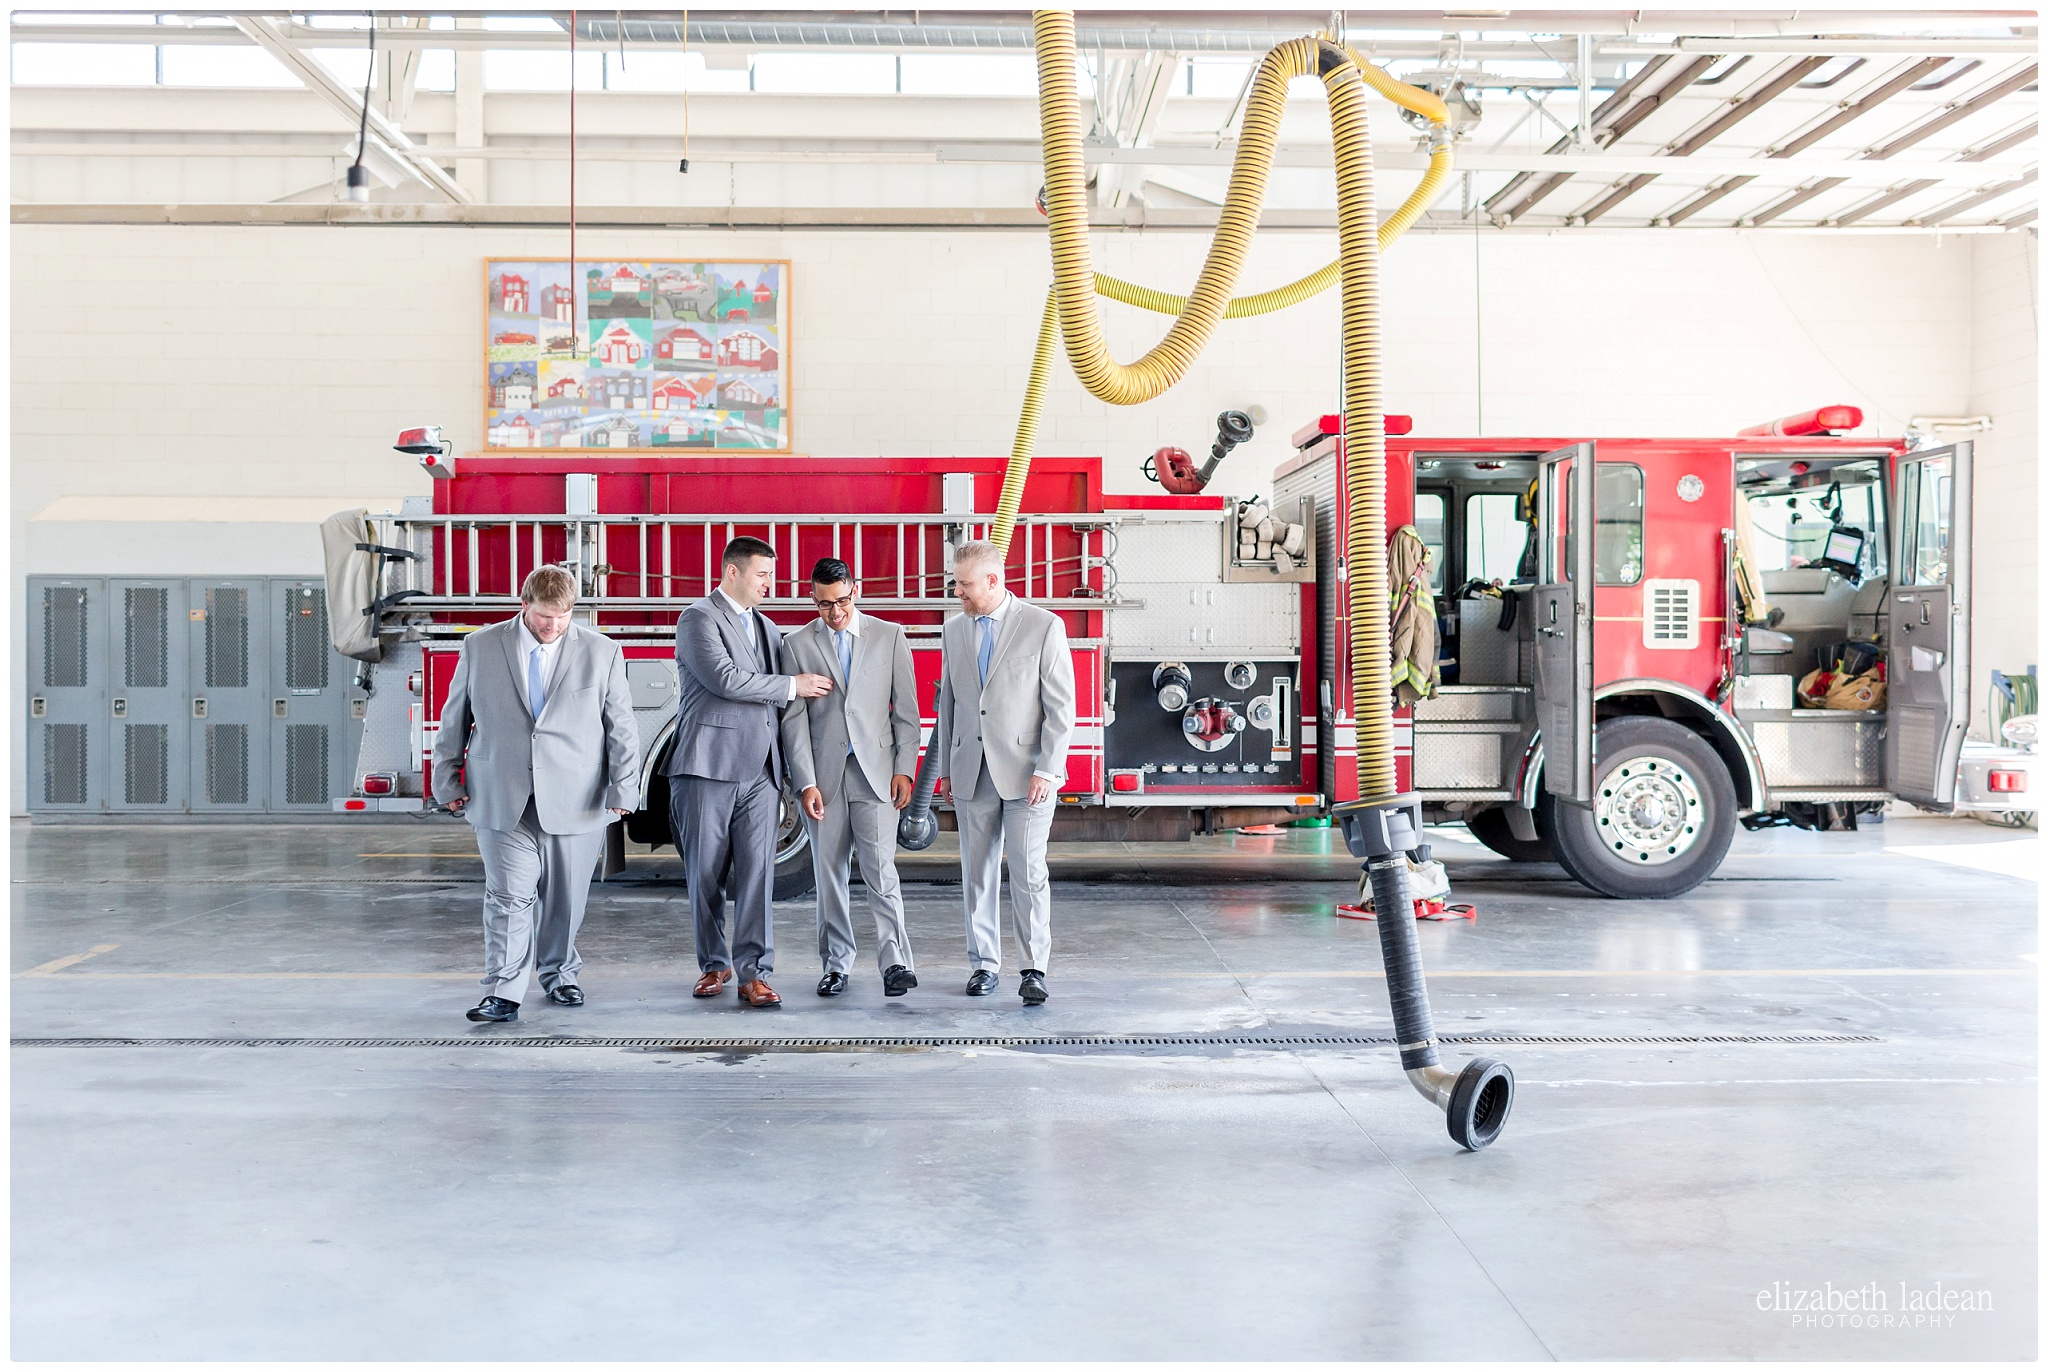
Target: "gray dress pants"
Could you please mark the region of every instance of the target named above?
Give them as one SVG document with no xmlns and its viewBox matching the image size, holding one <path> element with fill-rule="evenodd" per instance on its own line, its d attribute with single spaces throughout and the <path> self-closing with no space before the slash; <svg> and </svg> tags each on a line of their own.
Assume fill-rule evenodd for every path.
<svg viewBox="0 0 2048 1372">
<path fill-rule="evenodd" d="M 581 962 L 574 943 L 585 912 L 590 885 L 605 844 L 606 827 L 578 834 L 551 834 L 542 830 L 531 798 L 513 830 L 474 829 L 485 871 L 484 927 L 486 971 L 481 983 L 486 994 L 517 1003 L 524 999 L 530 976 L 537 971 L 543 991 L 576 984 Z"/>
<path fill-rule="evenodd" d="M 781 799 L 781 788 L 764 772 L 747 782 L 733 782 L 686 775 L 671 775 L 671 805 L 688 884 L 698 963 L 703 972 L 732 968 L 740 984 L 766 977 L 774 968 L 772 909 L 775 858 Z M 726 880 L 729 866 L 733 909 L 730 945 L 726 934 Z"/>
<path fill-rule="evenodd" d="M 877 796 L 860 767 L 849 758 L 838 795 L 827 798 L 823 820 L 804 819 L 811 840 L 818 906 L 818 949 L 823 971 L 845 974 L 852 970 L 857 951 L 850 909 L 850 859 L 857 849 L 877 936 L 878 966 L 882 971 L 898 964 L 914 970 L 895 860 L 897 812 L 888 801 Z"/>
<path fill-rule="evenodd" d="M 958 825 L 967 926 L 967 945 L 971 969 L 999 972 L 1002 962 L 1000 911 L 1001 870 L 1006 856 L 1009 866 L 1013 930 L 1022 951 L 1023 968 L 1049 972 L 1051 899 L 1046 847 L 1057 798 L 1049 796 L 1038 806 L 1000 797 L 984 766 L 965 796 L 957 786 L 952 799 Z"/>
</svg>

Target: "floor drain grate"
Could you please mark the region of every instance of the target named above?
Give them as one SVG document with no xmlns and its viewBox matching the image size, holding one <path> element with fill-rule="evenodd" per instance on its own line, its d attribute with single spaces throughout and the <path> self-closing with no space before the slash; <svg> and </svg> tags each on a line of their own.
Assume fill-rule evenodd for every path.
<svg viewBox="0 0 2048 1372">
<path fill-rule="evenodd" d="M 1386 1047 L 1395 1043 L 1391 1035 L 1215 1035 L 1193 1034 L 1126 1035 L 976 1035 L 797 1037 L 522 1036 L 481 1033 L 475 1036 L 355 1038 L 295 1037 L 128 1037 L 106 1036 L 18 1037 L 10 1041 L 15 1048 L 81 1047 L 312 1048 L 625 1048 L 696 1052 L 761 1051 L 848 1051 L 932 1048 L 1264 1048 L 1268 1049 Z M 1877 1036 L 1838 1034 L 1753 1035 L 1542 1035 L 1480 1034 L 1440 1036 L 1445 1046 L 1643 1046 L 1840 1045 L 1882 1042 Z"/>
</svg>

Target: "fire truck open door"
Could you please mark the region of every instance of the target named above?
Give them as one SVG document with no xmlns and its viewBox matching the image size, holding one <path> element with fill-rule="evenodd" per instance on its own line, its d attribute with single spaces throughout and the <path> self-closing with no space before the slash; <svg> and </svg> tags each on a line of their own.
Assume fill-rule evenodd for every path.
<svg viewBox="0 0 2048 1372">
<path fill-rule="evenodd" d="M 1544 746 L 1544 788 L 1557 799 L 1582 806 L 1592 805 L 1594 754 L 1593 652 L 1595 445 L 1589 441 L 1550 453 L 1541 460 L 1536 506 L 1540 549 L 1539 582 L 1534 592 L 1536 660 L 1535 711 Z"/>
<path fill-rule="evenodd" d="M 1970 713 L 1969 649 L 1972 445 L 1967 443 L 1900 456 L 1892 499 L 1891 591 L 1887 616 L 1887 774 L 1893 795 L 1916 804 L 1945 811 L 1953 805 L 1960 752 Z"/>
</svg>

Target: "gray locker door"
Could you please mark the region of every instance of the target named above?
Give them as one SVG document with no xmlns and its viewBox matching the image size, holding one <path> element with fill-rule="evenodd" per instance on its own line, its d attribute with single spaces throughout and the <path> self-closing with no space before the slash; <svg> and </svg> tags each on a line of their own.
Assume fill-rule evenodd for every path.
<svg viewBox="0 0 2048 1372">
<path fill-rule="evenodd" d="M 332 649 L 324 586 L 320 581 L 277 580 L 271 581 L 271 738 L 270 811 L 329 810 L 331 798 L 349 793 L 353 779 L 348 774 L 353 764 L 347 690 L 349 662 Z"/>
<path fill-rule="evenodd" d="M 275 616 L 268 612 L 268 583 L 262 579 L 196 579 L 189 586 L 187 653 L 191 680 L 189 768 L 191 809 L 201 812 L 265 811 L 268 806 L 271 775 L 271 670 L 268 643 Z"/>
<path fill-rule="evenodd" d="M 188 729 L 189 703 L 185 625 L 187 616 L 185 581 L 108 580 L 107 640 L 112 668 L 108 714 L 112 735 L 108 756 L 107 808 L 116 811 L 184 811 L 189 804 Z"/>
<path fill-rule="evenodd" d="M 26 794 L 30 812 L 96 812 L 104 807 L 108 728 L 106 709 L 110 676 L 106 627 L 106 586 L 102 580 L 33 578 L 28 583 L 27 687 L 28 707 Z"/>
</svg>

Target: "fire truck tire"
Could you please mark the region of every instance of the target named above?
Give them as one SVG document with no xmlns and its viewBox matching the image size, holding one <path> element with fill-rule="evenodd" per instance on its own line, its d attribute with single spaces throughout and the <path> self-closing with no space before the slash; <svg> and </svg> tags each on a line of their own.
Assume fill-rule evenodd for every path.
<svg viewBox="0 0 2048 1372">
<path fill-rule="evenodd" d="M 1466 825 L 1473 838 L 1497 854 L 1517 862 L 1552 862 L 1556 860 L 1549 845 L 1542 838 L 1523 840 L 1513 834 L 1504 810 L 1492 808 L 1467 816 Z"/>
<path fill-rule="evenodd" d="M 1600 768 L 1593 809 L 1562 803 L 1546 795 L 1536 809 L 1537 827 L 1558 861 L 1576 881 L 1602 894 L 1619 899 L 1663 899 L 1682 895 L 1698 886 L 1717 869 L 1733 839 L 1737 806 L 1733 783 L 1722 760 L 1705 740 L 1676 722 L 1654 717 L 1623 716 L 1598 725 L 1597 752 Z"/>
</svg>

